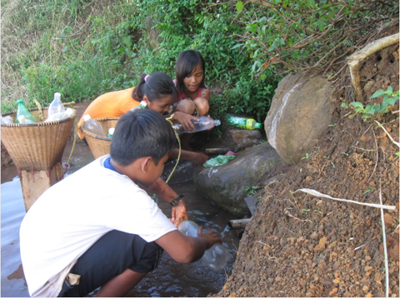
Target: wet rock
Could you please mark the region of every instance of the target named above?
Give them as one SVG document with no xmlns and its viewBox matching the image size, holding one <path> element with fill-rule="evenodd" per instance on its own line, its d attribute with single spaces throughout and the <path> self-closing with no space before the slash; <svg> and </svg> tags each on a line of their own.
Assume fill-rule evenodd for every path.
<svg viewBox="0 0 400 298">
<path fill-rule="evenodd" d="M 244 199 L 247 195 L 245 190 L 250 186 L 256 186 L 261 177 L 271 172 L 273 168 L 283 162 L 275 150 L 267 142 L 238 153 L 235 159 L 222 166 L 209 168 L 201 168 L 195 173 L 193 182 L 198 192 L 210 199 L 220 206 L 226 209 L 235 216 L 242 217 L 250 214 L 249 210 Z"/>
<path fill-rule="evenodd" d="M 259 130 L 255 130 L 237 129 L 230 128 L 228 130 L 233 140 L 236 144 L 235 150 L 234 151 L 236 152 L 252 146 L 261 144 L 262 142 L 262 135 L 260 131 Z"/>
</svg>

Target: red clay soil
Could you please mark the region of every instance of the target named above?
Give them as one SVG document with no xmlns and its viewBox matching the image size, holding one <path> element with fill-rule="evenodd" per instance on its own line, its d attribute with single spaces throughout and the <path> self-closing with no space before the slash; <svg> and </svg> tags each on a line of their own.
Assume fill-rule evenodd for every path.
<svg viewBox="0 0 400 298">
<path fill-rule="evenodd" d="M 313 196 L 296 190 L 308 188 L 333 197 L 368 203 L 380 204 L 380 193 L 384 205 L 397 206 L 395 211 L 384 210 L 385 230 L 388 254 L 389 296 L 399 298 L 399 166 L 398 147 L 376 123 L 362 120 L 359 115 L 350 120 L 349 110 L 341 107 L 341 98 L 351 101 L 352 90 L 348 72 L 344 72 L 336 81 L 336 100 L 332 109 L 333 121 L 327 132 L 318 142 L 310 154 L 297 165 L 284 165 L 275 169 L 274 173 L 263 179 L 264 190 L 260 194 L 260 200 L 256 214 L 246 228 L 240 243 L 234 267 L 223 289 L 215 296 L 234 297 L 238 296 L 245 297 L 326 296 L 335 297 L 381 297 L 386 295 L 386 274 L 383 244 L 382 219 L 380 209 Z M 368 58 L 361 70 L 365 95 L 362 104 L 371 104 L 370 96 L 377 90 L 385 90 L 391 85 L 395 91 L 399 90 L 399 44 L 383 50 Z M 383 115 L 378 120 L 395 141 L 399 142 L 399 108 L 398 102 L 392 112 Z"/>
</svg>

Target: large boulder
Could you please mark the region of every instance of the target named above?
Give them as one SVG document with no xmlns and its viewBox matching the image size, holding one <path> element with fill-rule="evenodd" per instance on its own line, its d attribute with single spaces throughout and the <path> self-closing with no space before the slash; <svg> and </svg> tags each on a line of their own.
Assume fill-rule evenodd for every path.
<svg viewBox="0 0 400 298">
<path fill-rule="evenodd" d="M 250 214 L 249 210 L 244 199 L 247 195 L 245 190 L 250 186 L 256 185 L 264 175 L 269 173 L 279 164 L 283 162 L 282 158 L 278 154 L 275 149 L 270 146 L 269 143 L 264 143 L 247 149 L 238 153 L 234 159 L 226 164 L 221 166 L 209 168 L 200 168 L 195 173 L 193 181 L 198 192 L 213 201 L 218 205 L 226 209 L 232 214 L 240 218 Z"/>
<path fill-rule="evenodd" d="M 295 164 L 299 162 L 306 154 L 311 152 L 314 143 L 328 127 L 331 123 L 331 115 L 330 111 L 332 96 L 332 86 L 326 79 L 320 76 L 310 77 L 299 73 L 294 75 L 290 75 L 284 78 L 280 83 L 273 98 L 271 107 L 264 123 L 265 130 L 270 144 L 276 150 L 286 163 Z"/>
</svg>

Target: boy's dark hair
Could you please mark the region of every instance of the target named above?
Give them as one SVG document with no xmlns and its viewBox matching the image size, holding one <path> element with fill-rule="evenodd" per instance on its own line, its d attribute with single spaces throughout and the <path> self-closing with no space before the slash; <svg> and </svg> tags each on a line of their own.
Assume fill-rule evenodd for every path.
<svg viewBox="0 0 400 298">
<path fill-rule="evenodd" d="M 177 91 L 174 83 L 171 77 L 165 73 L 161 72 L 157 72 L 150 75 L 142 73 L 138 84 L 133 91 L 132 96 L 136 101 L 141 101 L 145 95 L 147 96 L 150 102 L 151 102 L 163 99 L 166 95 L 172 95 L 172 101 L 176 102 L 178 98 Z"/>
<path fill-rule="evenodd" d="M 110 147 L 110 155 L 113 160 L 119 164 L 125 166 L 130 164 L 142 157 L 151 156 L 156 164 L 169 152 L 174 150 L 177 146 L 177 140 L 172 127 L 160 113 L 147 109 L 138 109 L 133 111 L 130 111 L 122 116 L 117 123 Z"/>
<path fill-rule="evenodd" d="M 194 50 L 188 50 L 181 52 L 178 56 L 176 64 L 176 74 L 177 88 L 179 92 L 184 92 L 184 80 L 188 75 L 192 73 L 196 66 L 200 63 L 203 69 L 203 79 L 200 84 L 199 88 L 205 88 L 204 79 L 205 81 L 205 75 L 206 69 L 204 60 L 202 56 L 198 51 Z"/>
</svg>

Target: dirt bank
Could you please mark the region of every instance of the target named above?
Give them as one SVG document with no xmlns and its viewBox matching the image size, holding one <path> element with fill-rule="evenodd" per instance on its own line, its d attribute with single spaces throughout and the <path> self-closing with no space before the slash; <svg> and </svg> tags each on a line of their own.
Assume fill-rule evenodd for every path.
<svg viewBox="0 0 400 298">
<path fill-rule="evenodd" d="M 344 71 L 335 81 L 336 99 L 332 111 L 333 121 L 328 130 L 311 152 L 296 166 L 286 165 L 276 169 L 273 175 L 265 177 L 257 213 L 246 228 L 240 243 L 234 268 L 223 289 L 217 296 L 230 296 L 260 297 L 307 296 L 365 297 L 385 296 L 385 270 L 380 209 L 335 201 L 294 191 L 305 188 L 313 189 L 336 198 L 379 204 L 380 192 L 383 204 L 397 207 L 395 211 L 385 211 L 385 225 L 388 249 L 389 285 L 389 296 L 399 297 L 399 161 L 397 153 L 399 149 L 376 123 L 362 120 L 359 115 L 349 120 L 349 111 L 341 107 L 341 97 L 351 103 L 352 90 L 348 72 Z M 399 88 L 399 46 L 395 45 L 368 58 L 361 71 L 365 94 L 363 104 L 371 104 L 369 97 L 379 89 L 385 90 L 391 85 L 396 92 Z M 397 103 L 394 113 L 389 113 L 377 119 L 398 143 L 399 137 L 399 108 Z M 386 35 L 399 32 L 397 27 Z M 266 180 L 274 176 L 274 180 Z"/>
</svg>

